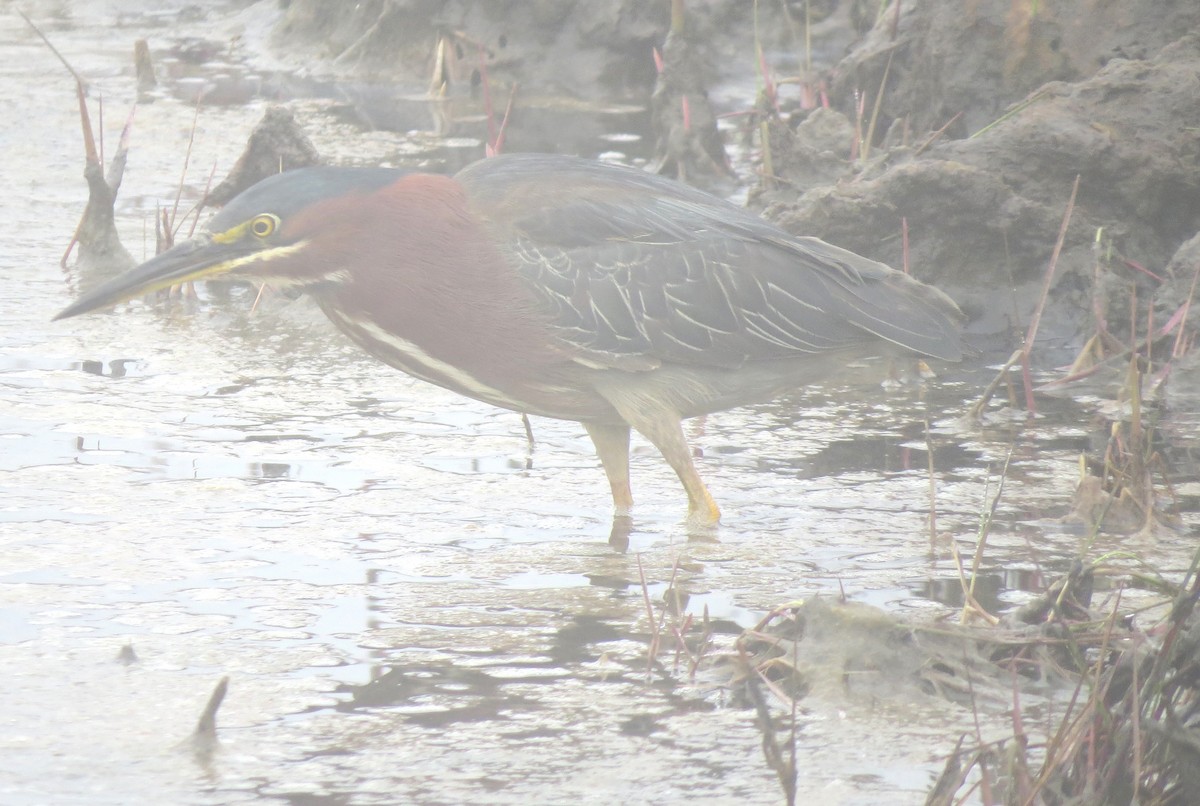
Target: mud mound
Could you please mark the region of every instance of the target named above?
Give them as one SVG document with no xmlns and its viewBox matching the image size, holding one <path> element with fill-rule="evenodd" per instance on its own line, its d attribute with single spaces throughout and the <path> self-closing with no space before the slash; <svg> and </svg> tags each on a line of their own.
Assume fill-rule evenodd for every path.
<svg viewBox="0 0 1200 806">
<path fill-rule="evenodd" d="M 1082 179 L 1042 334 L 1070 345 L 1089 329 L 1094 278 L 1107 296 L 1100 309 L 1126 315 L 1134 288 L 1142 301 L 1163 287 L 1176 297 L 1180 284 L 1162 282 L 1173 253 L 1200 228 L 1200 35 L 1189 34 L 1147 60 L 1112 59 L 1092 77 L 1076 83 L 1052 82 L 1042 86 L 1008 116 L 971 138 L 936 144 L 917 157 L 913 145 L 894 147 L 870 165 L 850 165 L 846 153 L 835 154 L 850 181 L 813 188 L 812 181 L 828 181 L 828 160 L 819 173 L 806 169 L 815 162 L 801 127 L 774 137 L 776 171 L 785 180 L 756 194 L 756 202 L 790 230 L 818 236 L 892 265 L 903 262 L 902 221 L 908 221 L 910 264 L 920 278 L 941 285 L 961 302 L 984 332 L 999 333 L 1009 326 L 1023 325 L 1035 301 L 1076 175 Z M 1163 298 L 1163 311 L 1174 310 L 1184 299 Z M 797 188 L 812 188 L 797 198 Z"/>
</svg>

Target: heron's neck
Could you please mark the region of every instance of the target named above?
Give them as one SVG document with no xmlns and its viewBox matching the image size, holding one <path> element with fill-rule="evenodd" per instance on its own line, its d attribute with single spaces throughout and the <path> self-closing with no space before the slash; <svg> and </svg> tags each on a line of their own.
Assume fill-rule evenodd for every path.
<svg viewBox="0 0 1200 806">
<path fill-rule="evenodd" d="M 342 282 L 317 290 L 318 300 L 334 322 L 375 355 L 420 377 L 454 371 L 488 388 L 538 373 L 541 365 L 561 359 L 548 345 L 548 337 L 514 271 L 505 262 L 492 237 L 469 211 L 462 189 L 453 179 L 416 173 L 378 191 L 378 201 L 357 225 L 364 230 L 353 259 L 353 270 L 340 274 Z M 457 388 L 453 383 L 426 377 L 436 383 Z"/>
</svg>

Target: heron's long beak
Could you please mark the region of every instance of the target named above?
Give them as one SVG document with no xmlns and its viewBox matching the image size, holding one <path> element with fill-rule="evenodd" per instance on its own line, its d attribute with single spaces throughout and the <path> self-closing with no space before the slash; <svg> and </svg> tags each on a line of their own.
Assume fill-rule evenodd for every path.
<svg viewBox="0 0 1200 806">
<path fill-rule="evenodd" d="M 181 243 L 117 277 L 103 283 L 80 298 L 57 314 L 53 320 L 64 319 L 114 305 L 131 298 L 190 281 L 220 276 L 247 262 L 247 258 L 257 250 L 240 243 L 220 243 L 207 234 Z"/>
</svg>

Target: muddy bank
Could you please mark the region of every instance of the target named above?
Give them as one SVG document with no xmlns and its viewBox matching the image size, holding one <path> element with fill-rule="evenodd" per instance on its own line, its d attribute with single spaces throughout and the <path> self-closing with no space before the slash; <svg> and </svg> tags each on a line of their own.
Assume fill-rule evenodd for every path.
<svg viewBox="0 0 1200 806">
<path fill-rule="evenodd" d="M 860 40 L 832 72 L 832 100 L 842 111 L 851 112 L 855 89 L 870 93 L 872 105 L 891 56 L 892 62 L 880 108 L 881 131 L 898 119 L 907 119 L 913 132 L 937 130 L 961 112 L 949 132 L 952 137 L 963 137 L 982 129 L 1031 92 L 1051 81 L 1077 82 L 1089 79 L 1113 59 L 1151 60 L 1165 47 L 1200 24 L 1200 9 L 1193 3 L 1176 0 L 1135 0 L 1120 3 L 1086 0 L 1047 3 L 1034 0 L 977 0 L 967 3 L 901 3 L 899 17 L 890 3 L 877 24 Z"/>
<path fill-rule="evenodd" d="M 1200 36 L 1179 34 L 1200 28 L 1200 8 L 1190 3 L 1135 2 L 1118 5 L 1082 0 L 1053 4 L 983 0 L 963 8 L 929 4 L 889 5 L 873 18 L 860 2 L 818 3 L 809 22 L 814 68 L 804 71 L 805 16 L 802 4 L 762 4 L 756 24 L 752 3 L 694 0 L 686 5 L 690 36 L 707 58 L 689 60 L 693 88 L 739 80 L 747 90 L 762 78 L 756 54 L 761 47 L 772 80 L 801 85 L 800 97 L 780 90 L 771 104 L 748 96 L 736 102 L 743 111 L 756 108 L 769 133 L 765 157 L 752 168 L 772 175 L 753 191 L 751 203 L 792 231 L 817 236 L 895 266 L 907 263 L 920 278 L 940 284 L 968 310 L 986 348 L 1015 343 L 1036 302 L 1076 174 L 1081 183 L 1041 332 L 1054 362 L 1080 345 L 1095 325 L 1094 311 L 1127 332 L 1131 297 L 1156 300 L 1155 319 L 1165 322 L 1187 298 L 1191 270 L 1174 252 L 1200 228 Z M 277 48 L 314 54 L 335 70 L 426 84 L 440 93 L 476 92 L 484 74 L 497 87 L 518 85 L 523 93 L 560 93 L 583 98 L 620 98 L 648 104 L 657 77 L 652 51 L 662 48 L 671 26 L 670 4 L 614 0 L 592 3 L 402 2 L 366 2 L 347 15 L 310 0 L 289 3 L 273 30 Z M 737 127 L 754 153 L 761 147 L 761 127 L 754 122 Z"/>
<path fill-rule="evenodd" d="M 497 2 L 493 0 L 367 0 L 348 9 L 318 0 L 292 0 L 283 11 L 273 33 L 273 46 L 286 53 L 311 55 L 327 68 L 361 77 L 409 82 L 417 79 L 441 91 L 463 92 L 479 86 L 482 70 L 495 85 L 518 84 L 527 92 L 560 94 L 583 99 L 647 100 L 657 75 L 653 51 L 662 48 L 671 24 L 670 0 L 527 0 Z M 689 25 L 709 50 L 700 79 L 710 82 L 752 75 L 756 62 L 753 6 L 746 0 L 694 0 L 687 4 Z M 785 60 L 798 59 L 803 39 L 804 3 L 770 3 L 758 9 L 758 40 L 765 51 Z M 814 46 L 829 54 L 839 53 L 849 43 L 849 25 L 842 22 L 852 3 L 814 2 Z"/>
<path fill-rule="evenodd" d="M 1044 85 L 1020 111 L 973 137 L 935 144 L 917 158 L 913 143 L 890 148 L 861 169 L 851 165 L 844 151 L 841 181 L 798 192 L 814 179 L 829 182 L 827 164 L 814 169 L 805 124 L 779 132 L 773 144 L 779 181 L 754 196 L 770 216 L 791 230 L 819 236 L 895 266 L 903 262 L 902 222 L 908 222 L 908 262 L 920 276 L 948 288 L 987 333 L 1022 327 L 1037 297 L 1076 175 L 1082 180 L 1053 289 L 1045 336 L 1073 345 L 1091 326 L 1093 275 L 1098 275 L 1105 314 L 1113 320 L 1128 319 L 1129 298 L 1136 288 L 1139 300 L 1163 291 L 1159 316 L 1168 316 L 1185 300 L 1188 284 L 1166 270 L 1176 250 L 1200 228 L 1200 47 L 1200 37 L 1189 35 L 1148 60 L 1113 59 L 1091 78 L 1072 84 L 1056 82 Z M 1177 261 L 1188 282 L 1191 273 Z"/>
</svg>

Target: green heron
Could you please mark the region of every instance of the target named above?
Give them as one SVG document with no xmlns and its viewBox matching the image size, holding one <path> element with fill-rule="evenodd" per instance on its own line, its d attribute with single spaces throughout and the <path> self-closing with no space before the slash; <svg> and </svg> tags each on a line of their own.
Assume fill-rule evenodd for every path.
<svg viewBox="0 0 1200 806">
<path fill-rule="evenodd" d="M 610 483 L 617 516 L 628 515 L 632 503 L 628 464 L 631 427 L 655 445 L 683 482 L 692 526 L 717 523 L 719 511 L 694 465 L 681 420 L 776 397 L 859 357 L 891 353 L 926 356 L 952 361 L 962 358 L 961 312 L 945 294 L 891 268 L 813 238 L 793 236 L 741 208 L 686 185 L 631 168 L 565 156 L 514 154 L 477 161 L 452 177 L 385 168 L 316 167 L 282 173 L 260 182 L 229 202 L 209 223 L 208 230 L 91 291 L 55 317 L 68 318 L 172 285 L 202 278 L 242 278 L 301 288 L 310 293 L 335 325 L 372 356 L 417 378 L 506 409 L 583 423 Z"/>
</svg>

